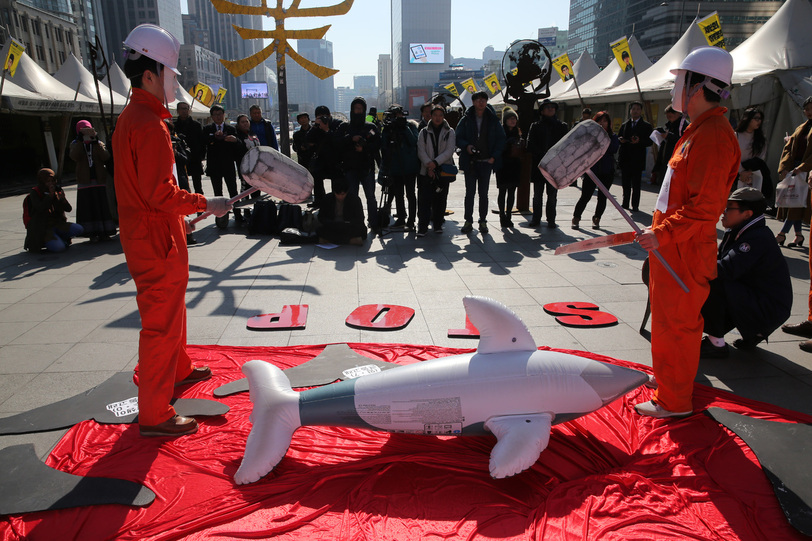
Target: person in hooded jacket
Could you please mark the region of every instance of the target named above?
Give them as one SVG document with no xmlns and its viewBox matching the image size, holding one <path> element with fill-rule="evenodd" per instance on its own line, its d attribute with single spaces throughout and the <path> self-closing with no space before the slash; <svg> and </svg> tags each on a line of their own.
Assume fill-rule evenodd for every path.
<svg viewBox="0 0 812 541">
<path fill-rule="evenodd" d="M 568 128 L 567 124 L 559 120 L 556 116 L 558 109 L 558 104 L 545 98 L 540 105 L 541 117 L 531 125 L 527 138 L 527 149 L 532 153 L 532 164 L 538 164 L 550 148 L 566 135 Z M 547 194 L 546 217 L 549 228 L 557 228 L 556 221 L 557 189 L 545 179 L 537 167 L 531 167 L 531 179 L 534 187 L 533 204 L 533 212 L 531 220 L 528 225 L 536 228 L 540 223 L 542 213 L 543 197 L 545 190 Z"/>
<path fill-rule="evenodd" d="M 472 95 L 473 106 L 469 107 L 457 126 L 455 131 L 457 147 L 461 149 L 460 158 L 460 168 L 464 173 L 465 183 L 464 216 L 465 222 L 461 230 L 462 234 L 473 231 L 474 201 L 478 191 L 479 199 L 479 229 L 482 234 L 488 233 L 487 219 L 488 209 L 488 190 L 491 173 L 500 169 L 502 164 L 502 155 L 505 145 L 505 132 L 493 108 L 487 104 L 488 96 L 486 91 L 479 91 Z"/>
<path fill-rule="evenodd" d="M 97 133 L 88 120 L 80 120 L 76 126 L 77 137 L 70 145 L 70 158 L 76 162 L 76 175 L 78 187 L 77 194 L 77 221 L 84 229 L 84 235 L 88 236 L 92 242 L 108 240 L 115 234 L 116 228 L 108 203 L 107 190 L 107 172 L 104 163 L 110 159 L 110 153 L 105 146 L 97 137 Z"/>
<path fill-rule="evenodd" d="M 370 228 L 377 231 L 381 226 L 378 222 L 378 212 L 375 191 L 376 186 L 374 173 L 376 157 L 380 151 L 381 143 L 380 133 L 376 125 L 366 121 L 367 104 L 363 97 L 357 97 L 351 102 L 350 115 L 350 121 L 346 127 L 346 135 L 343 148 L 342 163 L 349 190 L 349 195 L 359 195 L 359 189 L 363 187 L 365 197 Z"/>
<path fill-rule="evenodd" d="M 394 227 L 405 227 L 410 230 L 414 229 L 417 210 L 417 203 L 415 189 L 416 176 L 420 165 L 418 158 L 417 147 L 418 134 L 417 123 L 406 118 L 407 114 L 399 104 L 393 104 L 388 109 L 392 119 L 384 127 L 382 133 L 382 157 L 380 173 L 391 181 L 388 198 L 384 205 L 387 210 L 391 207 L 392 200 L 395 199 L 397 211 Z"/>
<path fill-rule="evenodd" d="M 314 180 L 314 197 L 312 206 L 318 209 L 326 193 L 324 183 L 326 179 L 344 178 L 344 171 L 341 160 L 346 137 L 346 123 L 332 117 L 328 106 L 321 105 L 316 107 L 314 126 L 306 132 L 305 140 L 314 152 L 311 164 L 311 170 Z"/>
<path fill-rule="evenodd" d="M 449 181 L 440 175 L 440 170 L 443 164 L 454 164 L 453 158 L 456 147 L 456 140 L 455 133 L 445 119 L 446 109 L 440 105 L 433 105 L 431 113 L 431 119 L 427 126 L 420 131 L 418 137 L 418 155 L 420 162 L 420 170 L 418 178 L 418 227 L 417 236 L 422 237 L 426 235 L 429 222 L 433 223 L 433 228 L 436 235 L 442 233 L 449 186 Z"/>
</svg>

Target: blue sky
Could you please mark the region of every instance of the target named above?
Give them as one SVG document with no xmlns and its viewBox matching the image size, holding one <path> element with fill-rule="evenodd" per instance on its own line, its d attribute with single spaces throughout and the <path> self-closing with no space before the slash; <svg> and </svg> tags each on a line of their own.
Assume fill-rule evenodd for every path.
<svg viewBox="0 0 812 541">
<path fill-rule="evenodd" d="M 568 28 L 569 0 L 452 0 L 452 19 L 451 54 L 456 57 L 467 57 L 480 58 L 485 47 L 491 45 L 498 50 L 503 50 L 515 39 L 537 38 L 537 28 L 557 25 L 561 29 Z M 286 22 L 286 29 L 314 28 L 328 24 L 332 26 L 325 37 L 334 45 L 334 67 L 341 71 L 335 76 L 335 86 L 352 86 L 353 75 L 377 75 L 377 55 L 390 53 L 390 0 L 356 0 L 348 15 L 327 18 L 293 19 Z M 337 4 L 338 0 L 302 0 L 301 7 L 313 7 Z M 182 11 L 186 12 L 186 0 L 181 0 Z M 273 23 L 268 18 L 266 28 L 273 28 Z M 275 0 L 268 0 L 269 5 L 275 5 Z"/>
</svg>

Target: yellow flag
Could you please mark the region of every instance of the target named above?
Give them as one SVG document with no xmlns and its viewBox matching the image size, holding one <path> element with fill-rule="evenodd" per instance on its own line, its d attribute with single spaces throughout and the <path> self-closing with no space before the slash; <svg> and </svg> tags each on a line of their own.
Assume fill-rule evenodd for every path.
<svg viewBox="0 0 812 541">
<path fill-rule="evenodd" d="M 443 87 L 448 90 L 451 94 L 458 97 L 459 93 L 456 87 L 455 83 L 451 82 Z"/>
<path fill-rule="evenodd" d="M 564 82 L 573 79 L 574 75 L 572 64 L 566 52 L 552 60 L 554 68 Z"/>
<path fill-rule="evenodd" d="M 500 92 L 501 88 L 497 75 L 493 73 L 484 78 L 484 81 L 492 97 L 493 96 Z"/>
<path fill-rule="evenodd" d="M 633 61 L 628 41 L 625 36 L 611 43 L 610 46 L 619 65 L 624 72 L 631 71 L 633 70 Z"/>
<path fill-rule="evenodd" d="M 461 83 L 464 89 L 468 91 L 469 94 L 472 94 L 478 91 L 478 89 L 475 82 L 473 78 L 469 78 Z"/>
<path fill-rule="evenodd" d="M 718 12 L 714 12 L 701 20 L 696 22 L 702 31 L 709 45 L 719 47 L 725 50 L 725 43 L 718 14 Z"/>
<path fill-rule="evenodd" d="M 227 91 L 226 87 L 221 87 L 218 91 L 215 100 L 218 104 L 222 104 Z"/>
<path fill-rule="evenodd" d="M 4 60 L 3 66 L 4 70 L 9 70 L 11 77 L 14 77 L 19 62 L 26 48 L 19 42 L 11 38 L 9 42 L 8 51 Z"/>
<path fill-rule="evenodd" d="M 203 83 L 198 83 L 189 90 L 194 99 L 205 106 L 210 107 L 214 102 L 215 96 L 211 88 L 207 85 Z"/>
</svg>

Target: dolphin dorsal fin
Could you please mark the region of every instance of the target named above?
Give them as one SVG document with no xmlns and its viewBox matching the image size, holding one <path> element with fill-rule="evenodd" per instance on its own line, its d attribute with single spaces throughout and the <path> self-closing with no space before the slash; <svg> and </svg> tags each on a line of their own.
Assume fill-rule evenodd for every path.
<svg viewBox="0 0 812 541">
<path fill-rule="evenodd" d="M 486 354 L 513 351 L 536 351 L 537 347 L 526 326 L 517 315 L 501 303 L 489 298 L 477 296 L 466 296 L 463 300 L 467 315 L 469 319 L 479 331 L 480 339 L 477 351 L 481 354 Z"/>
</svg>

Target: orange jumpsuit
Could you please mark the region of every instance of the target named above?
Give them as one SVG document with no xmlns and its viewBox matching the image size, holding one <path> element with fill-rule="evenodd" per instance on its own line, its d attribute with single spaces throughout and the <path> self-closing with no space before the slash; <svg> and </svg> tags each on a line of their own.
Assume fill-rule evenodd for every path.
<svg viewBox="0 0 812 541">
<path fill-rule="evenodd" d="M 175 382 L 184 379 L 194 369 L 186 350 L 186 318 L 185 295 L 189 275 L 184 216 L 206 208 L 206 197 L 179 189 L 173 175 L 174 155 L 169 133 L 163 119 L 172 117 L 161 101 L 146 91 L 134 87 L 131 100 L 120 116 L 115 129 L 113 145 L 116 190 L 120 223 L 120 236 L 128 267 L 137 288 L 137 302 L 142 324 L 139 343 L 138 385 L 139 423 L 143 425 L 158 425 L 176 414 L 170 403 L 173 396 Z"/>
<path fill-rule="evenodd" d="M 693 411 L 692 392 L 698 366 L 703 327 L 703 319 L 700 312 L 709 292 L 709 283 L 717 274 L 717 242 L 716 225 L 723 211 L 740 163 L 740 151 L 734 131 L 725 116 L 726 108 L 714 107 L 693 120 L 677 144 L 669 164 L 671 183 L 664 181 L 653 218 L 652 229 L 659 243 L 659 251 L 691 291 L 685 293 L 656 258 L 650 258 L 650 289 L 652 324 L 651 345 L 653 366 L 658 385 L 654 400 L 667 410 L 675 412 Z"/>
</svg>

